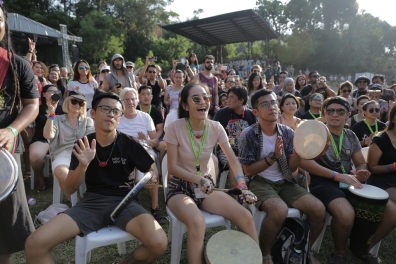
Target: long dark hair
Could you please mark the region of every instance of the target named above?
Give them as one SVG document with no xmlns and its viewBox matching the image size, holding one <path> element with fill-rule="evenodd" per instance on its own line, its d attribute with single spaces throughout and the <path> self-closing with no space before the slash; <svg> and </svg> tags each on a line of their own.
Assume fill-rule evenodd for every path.
<svg viewBox="0 0 396 264">
<path fill-rule="evenodd" d="M 188 58 L 188 61 L 189 65 L 195 64 L 193 65 L 199 65 L 198 60 L 198 59 L 195 53 L 191 53 Z M 196 59 L 193 63 L 193 61 L 191 61 L 191 57 L 194 56 L 195 55 Z"/>
<path fill-rule="evenodd" d="M 393 130 L 395 125 L 393 122 L 394 122 L 394 120 L 396 113 L 396 103 L 391 109 L 388 114 L 388 120 L 389 122 L 387 128 L 386 127 L 385 131 L 389 130 Z"/>
<path fill-rule="evenodd" d="M 81 60 L 77 61 L 73 69 L 74 73 L 74 76 L 73 81 L 79 81 L 80 75 L 78 71 L 78 68 L 81 63 L 85 63 L 86 64 L 90 67 L 89 63 L 85 60 Z M 88 83 L 90 83 L 94 80 L 93 79 L 91 71 L 91 67 L 88 71 L 87 75 Z"/>
<path fill-rule="evenodd" d="M 253 74 L 250 74 L 248 81 L 247 87 L 248 91 L 248 94 L 250 94 L 250 93 L 253 89 L 253 80 L 258 77 L 260 79 L 260 83 L 257 89 L 258 90 L 262 88 L 263 88 L 263 83 L 262 79 L 260 75 L 256 73 L 251 73 Z"/>
<path fill-rule="evenodd" d="M 307 83 L 306 79 L 304 75 L 298 75 L 295 82 L 295 89 L 299 91 L 304 87 L 300 87 L 300 85 L 298 81 L 301 76 L 305 81 L 305 86 Z"/>
<path fill-rule="evenodd" d="M 180 95 L 180 100 L 178 110 L 178 114 L 179 118 L 188 118 L 189 116 L 189 112 L 183 107 L 186 107 L 188 105 L 189 93 L 192 88 L 196 86 L 200 86 L 201 87 L 209 94 L 209 90 L 207 86 L 204 84 L 200 82 L 194 82 L 194 81 L 189 83 L 181 90 Z"/>
<path fill-rule="evenodd" d="M 10 61 L 11 70 L 13 75 L 13 86 L 15 91 L 12 100 L 12 102 L 10 110 L 10 115 L 15 105 L 17 105 L 18 113 L 21 111 L 22 107 L 22 103 L 20 93 L 20 85 L 17 73 L 17 67 L 15 59 L 15 56 L 12 56 L 12 54 L 15 54 L 12 47 L 11 37 L 10 34 L 7 21 L 8 16 L 6 11 L 3 5 L 0 5 L 0 7 L 3 12 L 5 27 L 5 33 L 3 38 L 0 42 L 0 47 L 4 48 L 7 52 L 7 56 L 9 61 Z"/>
</svg>

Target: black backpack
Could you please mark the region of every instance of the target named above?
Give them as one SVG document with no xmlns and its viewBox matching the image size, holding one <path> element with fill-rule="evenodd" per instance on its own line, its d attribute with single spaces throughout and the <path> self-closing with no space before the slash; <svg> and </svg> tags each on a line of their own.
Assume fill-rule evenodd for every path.
<svg viewBox="0 0 396 264">
<path fill-rule="evenodd" d="M 310 232 L 310 226 L 307 221 L 302 219 L 296 218 L 286 218 L 285 222 L 276 240 L 271 249 L 271 253 L 274 259 L 274 263 L 279 264 L 303 264 L 308 263 L 309 238 Z"/>
</svg>

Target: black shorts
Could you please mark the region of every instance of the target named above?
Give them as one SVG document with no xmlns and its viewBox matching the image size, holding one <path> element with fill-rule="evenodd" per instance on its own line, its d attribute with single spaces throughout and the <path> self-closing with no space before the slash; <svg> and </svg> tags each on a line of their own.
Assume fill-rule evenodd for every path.
<svg viewBox="0 0 396 264">
<path fill-rule="evenodd" d="M 338 198 L 343 198 L 347 199 L 347 193 L 350 192 L 346 189 L 339 188 L 339 182 L 323 182 L 321 183 L 317 183 L 313 185 L 311 183 L 310 188 L 310 193 L 320 200 L 325 206 L 327 210 L 330 202 Z"/>
<path fill-rule="evenodd" d="M 86 193 L 85 197 L 73 207 L 63 212 L 71 217 L 77 224 L 81 232 L 79 235 L 84 236 L 92 232 L 100 230 L 100 229 L 109 225 L 114 225 L 125 231 L 127 223 L 134 218 L 142 214 L 148 213 L 136 200 L 132 201 L 119 215 L 114 222 L 111 220 L 110 215 L 124 197 L 112 196 L 106 196 L 94 193 Z"/>
</svg>

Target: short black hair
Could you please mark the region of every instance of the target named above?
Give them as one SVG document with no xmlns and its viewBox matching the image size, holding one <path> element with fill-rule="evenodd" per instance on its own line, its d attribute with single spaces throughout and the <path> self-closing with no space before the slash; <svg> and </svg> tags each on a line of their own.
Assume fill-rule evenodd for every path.
<svg viewBox="0 0 396 264">
<path fill-rule="evenodd" d="M 314 73 L 315 75 L 315 73 L 319 75 L 318 71 L 314 70 L 316 71 L 313 71 L 309 73 L 309 77 L 311 77 Z"/>
<path fill-rule="evenodd" d="M 247 101 L 247 92 L 246 88 L 238 86 L 233 86 L 235 87 L 232 87 L 228 90 L 227 95 L 228 96 L 230 92 L 231 92 L 237 96 L 239 100 L 240 99 L 243 99 L 243 105 L 246 105 Z"/>
<path fill-rule="evenodd" d="M 138 94 L 140 94 L 142 90 L 147 89 L 151 90 L 152 92 L 152 87 L 147 85 L 143 85 L 141 86 L 140 86 L 138 90 Z"/>
<path fill-rule="evenodd" d="M 282 71 L 278 74 L 280 75 L 281 74 L 286 74 L 288 77 L 288 72 L 286 71 Z"/>
<path fill-rule="evenodd" d="M 102 99 L 107 98 L 114 99 L 118 101 L 121 105 L 122 106 L 122 110 L 124 110 L 124 106 L 119 96 L 116 94 L 112 92 L 107 92 L 99 90 L 95 92 L 92 102 L 92 109 L 96 109 Z"/>
<path fill-rule="evenodd" d="M 251 98 L 251 104 L 253 109 L 257 108 L 258 103 L 258 99 L 263 96 L 269 95 L 273 93 L 273 91 L 272 90 L 264 89 L 260 89 L 256 91 Z"/>
<path fill-rule="evenodd" d="M 152 64 L 149 64 L 146 69 L 146 72 L 150 71 L 149 70 L 149 68 L 155 68 L 156 70 L 156 65 Z"/>
<path fill-rule="evenodd" d="M 383 83 L 385 80 L 385 79 L 384 75 L 378 74 L 374 75 L 372 78 L 372 83 L 374 79 L 379 78 L 380 78 L 380 79 Z"/>
</svg>

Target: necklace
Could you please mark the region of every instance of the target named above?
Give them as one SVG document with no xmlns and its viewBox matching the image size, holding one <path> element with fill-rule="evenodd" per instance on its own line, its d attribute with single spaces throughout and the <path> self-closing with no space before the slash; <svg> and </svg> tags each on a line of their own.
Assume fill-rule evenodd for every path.
<svg viewBox="0 0 396 264">
<path fill-rule="evenodd" d="M 109 156 L 106 161 L 100 161 L 97 155 L 97 151 L 95 155 L 95 156 L 99 163 L 99 167 L 103 167 L 102 168 L 107 166 L 107 163 L 111 156 L 114 149 L 115 143 L 117 139 L 117 133 L 114 142 L 113 140 L 113 144 L 112 142 L 113 146 Z"/>
</svg>

